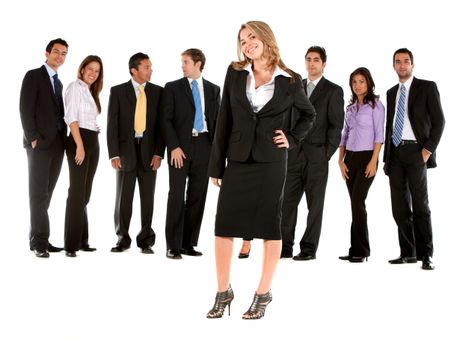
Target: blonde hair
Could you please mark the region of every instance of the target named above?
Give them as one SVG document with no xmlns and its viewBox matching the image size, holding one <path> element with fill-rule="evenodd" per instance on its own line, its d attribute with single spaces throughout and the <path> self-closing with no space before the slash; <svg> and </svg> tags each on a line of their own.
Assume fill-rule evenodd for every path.
<svg viewBox="0 0 450 341">
<path fill-rule="evenodd" d="M 232 68 L 239 71 L 244 69 L 248 64 L 252 64 L 252 60 L 245 56 L 242 50 L 240 35 L 243 29 L 247 29 L 264 43 L 263 57 L 267 59 L 267 67 L 272 70 L 277 66 L 278 66 L 289 74 L 294 78 L 298 78 L 296 74 L 285 65 L 281 58 L 278 46 L 274 34 L 269 25 L 261 21 L 249 21 L 249 22 L 242 24 L 239 30 L 237 38 L 237 47 L 238 61 L 232 62 Z"/>
</svg>

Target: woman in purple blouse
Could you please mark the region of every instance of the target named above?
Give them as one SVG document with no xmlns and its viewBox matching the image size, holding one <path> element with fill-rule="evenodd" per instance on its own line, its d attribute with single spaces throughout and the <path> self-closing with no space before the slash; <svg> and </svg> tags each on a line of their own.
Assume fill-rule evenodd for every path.
<svg viewBox="0 0 450 341">
<path fill-rule="evenodd" d="M 352 213 L 351 236 L 351 246 L 347 255 L 338 258 L 352 262 L 361 262 L 366 261 L 370 255 L 370 251 L 365 202 L 369 189 L 375 177 L 381 145 L 384 141 L 384 131 L 385 109 L 378 96 L 374 94 L 375 85 L 370 72 L 367 68 L 362 67 L 355 70 L 350 76 L 349 84 L 352 92 L 352 97 L 346 111 L 344 127 L 342 134 L 338 161 L 342 176 L 347 186 L 350 197 Z"/>
</svg>

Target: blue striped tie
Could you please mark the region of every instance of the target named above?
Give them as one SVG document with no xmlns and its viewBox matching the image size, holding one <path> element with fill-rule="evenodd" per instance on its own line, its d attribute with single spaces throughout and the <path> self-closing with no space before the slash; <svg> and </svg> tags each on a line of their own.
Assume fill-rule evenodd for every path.
<svg viewBox="0 0 450 341">
<path fill-rule="evenodd" d="M 197 81 L 193 80 L 191 84 L 192 84 L 192 91 L 195 107 L 195 111 L 194 128 L 198 133 L 202 132 L 204 128 L 203 119 L 203 115 L 200 96 Z"/>
<path fill-rule="evenodd" d="M 404 124 L 405 111 L 405 107 L 406 91 L 405 87 L 402 83 L 400 90 L 400 94 L 397 106 L 397 110 L 394 129 L 393 134 L 392 140 L 394 145 L 397 146 L 401 143 Z"/>
</svg>

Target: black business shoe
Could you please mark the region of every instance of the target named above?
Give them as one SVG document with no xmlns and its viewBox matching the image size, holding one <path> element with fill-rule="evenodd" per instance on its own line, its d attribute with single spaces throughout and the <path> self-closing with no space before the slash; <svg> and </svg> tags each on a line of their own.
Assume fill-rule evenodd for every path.
<svg viewBox="0 0 450 341">
<path fill-rule="evenodd" d="M 68 258 L 69 257 L 73 258 L 77 256 L 75 251 L 66 251 L 65 254 Z"/>
<path fill-rule="evenodd" d="M 131 247 L 127 246 L 128 247 L 119 245 L 117 246 L 116 246 L 112 248 L 111 247 L 111 252 L 113 252 L 117 253 L 122 252 L 129 249 Z"/>
<path fill-rule="evenodd" d="M 434 263 L 433 265 L 432 258 L 429 256 L 424 256 L 422 262 L 422 269 L 427 270 L 434 270 L 435 268 Z"/>
<path fill-rule="evenodd" d="M 177 249 L 168 249 L 166 253 L 166 257 L 170 259 L 182 259 L 182 257 L 180 251 Z"/>
<path fill-rule="evenodd" d="M 292 250 L 290 250 L 282 249 L 281 253 L 280 258 L 291 258 L 293 257 L 293 253 Z"/>
<path fill-rule="evenodd" d="M 49 243 L 48 246 L 48 252 L 53 252 L 51 253 L 59 252 L 64 250 L 64 248 L 60 247 L 53 246 L 53 245 Z"/>
<path fill-rule="evenodd" d="M 389 263 L 392 264 L 400 264 L 413 263 L 417 263 L 417 258 L 415 257 L 405 257 L 401 256 L 395 259 L 389 260 Z"/>
<path fill-rule="evenodd" d="M 182 248 L 179 250 L 180 254 L 181 254 L 189 256 L 200 256 L 204 255 L 201 253 L 203 252 L 197 251 L 192 247 L 188 247 L 190 248 Z"/>
<path fill-rule="evenodd" d="M 305 261 L 317 259 L 315 255 L 311 255 L 300 252 L 300 253 L 293 257 L 293 260 L 298 261 Z"/>
<path fill-rule="evenodd" d="M 46 250 L 39 250 L 35 249 L 34 252 L 35 256 L 39 258 L 49 258 L 49 256 L 50 256 L 48 251 Z"/>
<path fill-rule="evenodd" d="M 340 261 L 341 260 L 348 261 L 354 263 L 361 263 L 367 261 L 368 261 L 368 257 L 354 256 L 347 255 L 345 256 L 339 256 Z"/>
<path fill-rule="evenodd" d="M 144 254 L 154 254 L 154 251 L 153 251 L 151 246 L 148 246 L 141 248 L 141 252 Z"/>
<path fill-rule="evenodd" d="M 80 250 L 86 252 L 93 252 L 97 250 L 98 249 L 88 246 L 90 245 L 86 245 L 81 247 L 80 246 Z"/>
</svg>

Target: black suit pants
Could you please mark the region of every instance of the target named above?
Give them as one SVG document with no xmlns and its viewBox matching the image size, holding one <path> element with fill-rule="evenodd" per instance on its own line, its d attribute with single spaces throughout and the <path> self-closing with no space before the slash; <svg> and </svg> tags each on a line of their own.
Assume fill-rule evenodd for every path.
<svg viewBox="0 0 450 341">
<path fill-rule="evenodd" d="M 209 178 L 207 174 L 209 158 L 211 149 L 211 143 L 208 134 L 204 133 L 192 138 L 190 145 L 189 156 L 184 161 L 183 168 L 175 168 L 169 164 L 169 185 L 170 187 L 168 197 L 166 223 L 166 239 L 167 249 L 189 248 L 197 245 L 203 216 L 206 199 Z"/>
<path fill-rule="evenodd" d="M 152 223 L 154 202 L 155 185 L 157 172 L 152 170 L 147 170 L 143 168 L 140 145 L 136 139 L 135 145 L 137 160 L 135 169 L 131 171 L 117 171 L 116 193 L 116 197 L 114 219 L 116 233 L 118 237 L 117 245 L 127 247 L 131 246 L 131 239 L 129 235 L 129 227 L 131 219 L 136 180 L 138 181 L 141 207 L 141 229 L 136 239 L 138 247 L 143 248 L 154 245 L 155 241 L 155 233 L 152 227 Z"/>
<path fill-rule="evenodd" d="M 281 226 L 284 251 L 291 253 L 294 243 L 298 211 L 298 206 L 304 193 L 306 197 L 308 210 L 307 225 L 300 243 L 301 252 L 310 255 L 315 255 L 318 247 L 321 230 L 326 187 L 328 176 L 328 161 L 324 146 L 315 146 L 309 145 L 310 153 L 311 157 L 308 158 L 302 147 L 294 149 L 289 152 L 287 176 L 285 184 Z"/>
<path fill-rule="evenodd" d="M 391 195 L 392 212 L 398 228 L 399 241 L 402 257 L 410 257 L 417 256 L 420 260 L 425 256 L 433 256 L 433 248 L 431 214 L 428 201 L 427 180 L 427 169 L 422 156 L 422 148 L 417 144 L 407 144 L 397 147 L 392 146 L 389 176 Z"/>
<path fill-rule="evenodd" d="M 66 152 L 69 167 L 70 183 L 66 205 L 65 224 L 65 244 L 64 246 L 67 251 L 77 251 L 82 247 L 89 246 L 87 206 L 90 199 L 93 181 L 96 171 L 99 159 L 99 151 L 98 132 L 80 128 L 80 132 L 85 152 L 85 157 L 81 165 L 75 164 L 76 144 L 71 134 L 69 135 Z"/>
<path fill-rule="evenodd" d="M 53 143 L 47 149 L 41 150 L 39 147 L 39 140 L 35 150 L 28 146 L 26 149 L 28 162 L 29 184 L 30 225 L 30 233 L 29 237 L 31 250 L 46 250 L 48 247 L 48 241 L 50 233 L 48 210 L 54 189 L 58 180 L 61 169 L 64 156 L 64 135 L 61 131 L 56 137 Z"/>
<path fill-rule="evenodd" d="M 349 256 L 360 257 L 366 257 L 370 256 L 369 234 L 368 232 L 367 215 L 365 201 L 367 197 L 370 187 L 375 177 L 368 178 L 365 176 L 365 172 L 367 165 L 372 157 L 374 151 L 361 151 L 357 152 L 347 151 L 345 157 L 345 163 L 348 168 L 348 176 L 349 178 L 346 183 L 350 197 L 352 214 L 351 235 L 351 246 L 349 250 Z"/>
</svg>

